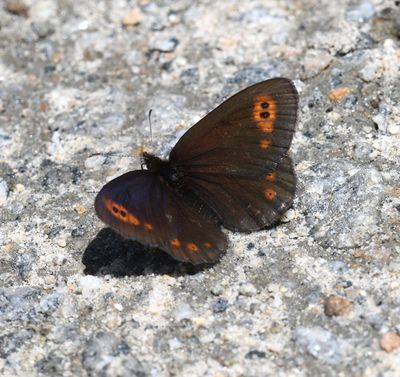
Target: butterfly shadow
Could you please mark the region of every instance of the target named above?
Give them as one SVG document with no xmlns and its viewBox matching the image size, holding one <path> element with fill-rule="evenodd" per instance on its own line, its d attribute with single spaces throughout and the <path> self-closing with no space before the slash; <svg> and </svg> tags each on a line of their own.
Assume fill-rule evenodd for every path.
<svg viewBox="0 0 400 377">
<path fill-rule="evenodd" d="M 141 276 L 151 274 L 162 275 L 166 274 L 176 276 L 187 275 L 191 275 L 211 267 L 213 265 L 204 265 L 194 266 L 190 264 L 177 261 L 161 250 L 142 245 L 139 242 L 125 239 L 108 227 L 101 230 L 85 249 L 81 262 L 85 265 L 85 274 L 92 275 L 111 275 L 116 277 L 129 276 Z"/>
</svg>

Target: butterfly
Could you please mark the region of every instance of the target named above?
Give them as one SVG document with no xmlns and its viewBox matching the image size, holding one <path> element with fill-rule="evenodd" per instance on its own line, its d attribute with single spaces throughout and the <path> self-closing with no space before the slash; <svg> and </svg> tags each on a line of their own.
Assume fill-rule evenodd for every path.
<svg viewBox="0 0 400 377">
<path fill-rule="evenodd" d="M 291 143 L 297 122 L 298 102 L 298 93 L 292 81 L 285 78 L 275 78 L 252 85 L 232 96 L 208 114 L 185 133 L 171 150 L 168 161 L 144 152 L 142 158 L 146 169 L 131 171 L 107 183 L 100 191 L 95 200 L 95 210 L 101 220 L 125 238 L 134 239 L 144 244 L 160 248 L 177 260 L 196 264 L 216 262 L 227 249 L 228 240 L 220 225 L 232 231 L 249 232 L 261 229 L 275 223 L 292 204 L 295 193 L 295 176 L 292 162 L 287 153 Z"/>
</svg>

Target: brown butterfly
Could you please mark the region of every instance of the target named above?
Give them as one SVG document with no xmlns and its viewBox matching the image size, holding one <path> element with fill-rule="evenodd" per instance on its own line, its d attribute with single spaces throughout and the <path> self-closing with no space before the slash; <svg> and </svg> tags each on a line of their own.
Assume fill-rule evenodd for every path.
<svg viewBox="0 0 400 377">
<path fill-rule="evenodd" d="M 274 224 L 292 204 L 295 192 L 295 176 L 291 159 L 287 155 L 295 129 L 298 107 L 298 94 L 293 82 L 285 78 L 275 78 L 251 86 L 241 91 L 224 102 L 187 131 L 172 149 L 168 160 L 162 160 L 148 153 L 142 153 L 147 170 L 138 170 L 126 173 L 106 184 L 95 198 L 95 209 L 100 219 L 123 236 L 151 246 L 157 246 L 178 260 L 195 264 L 215 262 L 227 248 L 227 236 L 221 231 L 220 224 L 233 231 L 250 232 Z"/>
</svg>

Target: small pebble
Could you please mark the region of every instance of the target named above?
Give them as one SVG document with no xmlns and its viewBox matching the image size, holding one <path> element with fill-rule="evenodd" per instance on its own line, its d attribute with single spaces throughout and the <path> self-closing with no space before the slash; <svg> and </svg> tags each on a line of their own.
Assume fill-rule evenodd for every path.
<svg viewBox="0 0 400 377">
<path fill-rule="evenodd" d="M 67 284 L 68 291 L 71 293 L 76 293 L 77 291 L 77 285 L 75 283 L 71 282 Z"/>
<path fill-rule="evenodd" d="M 286 223 L 291 221 L 295 219 L 297 215 L 296 211 L 292 209 L 287 210 L 280 220 L 281 222 Z"/>
<path fill-rule="evenodd" d="M 182 347 L 182 345 L 183 345 L 181 341 L 175 337 L 169 340 L 168 339 L 168 343 L 170 350 L 174 350 Z"/>
<path fill-rule="evenodd" d="M 381 338 L 380 339 L 380 346 L 383 350 L 387 352 L 391 352 L 396 349 L 400 347 L 400 335 L 396 333 L 392 332 L 388 332 L 388 333 L 383 334 Z"/>
<path fill-rule="evenodd" d="M 385 320 L 381 315 L 377 314 L 367 315 L 367 323 L 375 330 L 379 331 L 383 327 Z M 362 300 L 361 302 L 363 302 Z"/>
<path fill-rule="evenodd" d="M 210 291 L 211 291 L 211 292 L 214 296 L 218 296 L 222 294 L 223 290 L 221 286 L 220 285 L 216 285 L 212 287 Z"/>
<path fill-rule="evenodd" d="M 44 101 L 40 103 L 39 110 L 41 112 L 47 112 L 50 108 L 49 102 L 48 101 Z"/>
<path fill-rule="evenodd" d="M 341 316 L 345 315 L 349 313 L 351 308 L 351 302 L 339 296 L 332 295 L 328 297 L 327 297 L 324 302 L 324 310 L 325 314 L 329 317 L 337 316 Z"/>
<path fill-rule="evenodd" d="M 119 311 L 122 311 L 123 310 L 123 306 L 121 304 L 117 303 L 115 305 L 114 303 L 114 308 Z"/>
<path fill-rule="evenodd" d="M 130 28 L 141 23 L 143 17 L 141 12 L 139 8 L 135 8 L 130 11 L 123 17 L 122 21 L 122 25 L 125 27 Z"/>
<path fill-rule="evenodd" d="M 172 314 L 176 322 L 178 322 L 184 319 L 192 319 L 194 315 L 193 309 L 192 308 L 189 304 L 185 303 L 181 303 L 175 308 Z"/>
<path fill-rule="evenodd" d="M 344 106 L 347 110 L 355 106 L 358 100 L 357 96 L 356 96 L 353 94 L 349 94 L 349 95 L 346 99 L 344 103 Z"/>
<path fill-rule="evenodd" d="M 28 17 L 29 9 L 29 8 L 23 1 L 17 0 L 8 0 L 6 3 L 6 9 L 9 13 L 14 14 L 19 16 Z"/>
<path fill-rule="evenodd" d="M 253 284 L 249 283 L 243 283 L 240 287 L 239 289 L 239 293 L 244 296 L 248 296 L 249 297 L 253 296 L 257 293 L 257 289 L 255 288 Z"/>
<path fill-rule="evenodd" d="M 365 22 L 372 18 L 375 12 L 375 10 L 374 5 L 369 2 L 371 1 L 365 0 L 361 1 L 358 1 L 353 4 L 349 5 L 349 10 L 347 14 L 347 17 L 351 20 L 357 22 L 361 22 L 359 23 Z"/>
<path fill-rule="evenodd" d="M 300 327 L 296 329 L 294 336 L 295 343 L 297 347 L 301 352 L 308 353 L 323 363 L 333 365 L 339 365 L 342 361 L 343 355 L 345 351 L 343 345 L 333 333 L 324 329 L 324 328 L 318 326 L 314 327 Z"/>
<path fill-rule="evenodd" d="M 12 243 L 7 243 L 9 244 L 5 244 L 2 248 L 2 250 L 6 253 L 11 253 L 9 252 L 13 251 L 14 247 L 14 244 Z"/>
<path fill-rule="evenodd" d="M 122 319 L 119 317 L 112 317 L 108 319 L 107 319 L 105 323 L 106 327 L 111 330 L 116 328 L 120 326 L 122 323 Z"/>
<path fill-rule="evenodd" d="M 372 119 L 378 128 L 380 130 L 384 132 L 386 131 L 386 126 L 387 126 L 386 122 L 386 118 L 384 114 L 380 113 L 378 113 L 372 117 Z"/>
<path fill-rule="evenodd" d="M 255 244 L 252 242 L 251 242 L 247 244 L 247 250 L 251 250 L 255 248 Z"/>
<path fill-rule="evenodd" d="M 343 282 L 343 287 L 345 288 L 349 288 L 353 285 L 352 281 L 348 280 L 347 280 Z"/>
<path fill-rule="evenodd" d="M 80 205 L 75 205 L 74 207 L 74 211 L 79 214 L 81 215 L 85 213 L 87 210 L 86 208 Z"/>
<path fill-rule="evenodd" d="M 45 284 L 48 285 L 54 285 L 56 282 L 56 277 L 53 275 L 46 275 L 44 279 Z"/>
<path fill-rule="evenodd" d="M 338 87 L 340 88 L 333 89 L 328 95 L 329 99 L 334 102 L 339 102 L 344 98 L 351 92 L 350 88 L 346 87 Z"/>
<path fill-rule="evenodd" d="M 360 78 L 367 82 L 371 82 L 377 79 L 378 79 L 382 72 L 377 61 L 376 60 L 372 60 L 366 64 L 364 68 L 359 71 Z"/>
<path fill-rule="evenodd" d="M 214 303 L 213 308 L 213 312 L 216 313 L 220 313 L 226 311 L 226 310 L 228 306 L 228 300 L 227 300 L 223 298 L 220 298 Z"/>
<path fill-rule="evenodd" d="M 217 43 L 217 48 L 221 50 L 227 50 L 235 48 L 238 42 L 235 38 L 229 37 L 220 37 Z"/>
<path fill-rule="evenodd" d="M 400 124 L 396 123 L 390 123 L 387 128 L 388 132 L 393 135 L 399 134 L 400 132 Z"/>
<path fill-rule="evenodd" d="M 24 185 L 19 183 L 20 184 L 16 184 L 14 188 L 14 191 L 18 193 L 20 193 L 24 191 L 25 191 L 25 187 Z"/>
<path fill-rule="evenodd" d="M 57 242 L 58 246 L 62 247 L 62 248 L 66 247 L 67 243 L 65 239 L 59 239 Z"/>
<path fill-rule="evenodd" d="M 82 225 L 78 227 L 73 229 L 71 232 L 71 236 L 75 238 L 81 237 L 85 235 L 86 232 L 84 227 Z"/>
<path fill-rule="evenodd" d="M 252 350 L 247 353 L 245 357 L 247 359 L 251 359 L 264 358 L 266 357 L 266 353 L 262 351 L 254 350 Z"/>
<path fill-rule="evenodd" d="M 93 291 L 98 291 L 100 288 L 102 280 L 100 278 L 93 276 L 88 275 L 86 276 L 82 276 L 79 281 L 79 289 L 81 289 L 82 293 L 82 295 L 88 297 L 92 297 L 93 295 Z"/>
<path fill-rule="evenodd" d="M 0 205 L 4 205 L 6 203 L 9 191 L 9 189 L 7 183 L 4 181 L 0 181 Z"/>
<path fill-rule="evenodd" d="M 53 63 L 57 63 L 61 61 L 62 56 L 60 52 L 58 51 L 57 51 L 53 53 L 52 56 L 52 61 Z"/>
<path fill-rule="evenodd" d="M 331 262 L 330 261 L 329 265 L 333 272 L 334 271 L 336 273 L 342 273 L 348 271 L 349 269 L 348 265 L 344 262 L 340 260 L 335 260 Z"/>
<path fill-rule="evenodd" d="M 193 323 L 196 327 L 200 328 L 198 327 L 203 327 L 206 321 L 204 317 L 197 317 L 193 319 Z"/>
<path fill-rule="evenodd" d="M 162 52 L 173 52 L 178 44 L 179 44 L 179 41 L 175 38 L 171 37 L 173 38 L 162 39 L 158 39 L 153 43 L 152 48 L 154 50 Z"/>
<path fill-rule="evenodd" d="M 52 227 L 47 234 L 48 239 L 49 238 L 53 238 L 60 234 L 60 233 L 65 227 L 61 225 L 57 225 L 53 227 Z"/>
<path fill-rule="evenodd" d="M 45 38 L 49 36 L 55 32 L 54 28 L 52 24 L 46 21 L 42 21 L 44 22 L 34 22 L 32 25 L 32 29 L 39 38 Z"/>
</svg>

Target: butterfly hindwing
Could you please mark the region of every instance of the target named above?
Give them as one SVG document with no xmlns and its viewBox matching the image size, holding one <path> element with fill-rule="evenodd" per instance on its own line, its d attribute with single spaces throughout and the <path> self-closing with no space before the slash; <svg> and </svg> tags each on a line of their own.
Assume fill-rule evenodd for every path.
<svg viewBox="0 0 400 377">
<path fill-rule="evenodd" d="M 245 89 L 227 100 L 187 131 L 172 150 L 169 160 L 182 171 L 182 182 L 213 210 L 224 226 L 230 229 L 242 231 L 256 230 L 276 222 L 292 203 L 295 189 L 295 178 L 291 160 L 287 155 L 293 136 L 297 120 L 298 100 L 298 93 L 292 82 L 287 79 L 280 78 L 264 81 Z"/>
<path fill-rule="evenodd" d="M 225 235 L 213 221 L 201 216 L 159 176 L 146 170 L 140 170 L 127 173 L 113 180 L 104 186 L 96 198 L 95 206 L 98 217 L 123 236 L 128 238 L 137 240 L 141 243 L 159 247 L 176 259 L 194 264 L 215 262 L 225 250 L 227 245 L 227 240 Z"/>
</svg>

